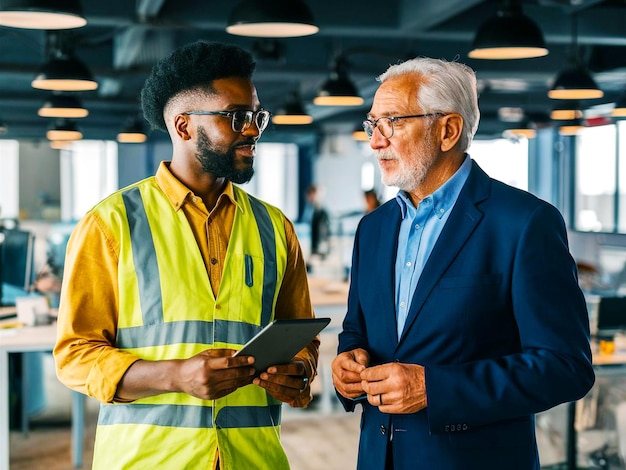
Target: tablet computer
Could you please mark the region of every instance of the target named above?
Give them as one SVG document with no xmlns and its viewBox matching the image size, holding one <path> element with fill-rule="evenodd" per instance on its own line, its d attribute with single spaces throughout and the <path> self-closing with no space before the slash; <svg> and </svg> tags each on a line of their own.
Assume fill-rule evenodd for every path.
<svg viewBox="0 0 626 470">
<path fill-rule="evenodd" d="M 329 324 L 331 318 L 308 318 L 304 319 L 281 319 L 271 322 L 245 344 L 242 349 L 237 352 L 235 356 L 245 355 L 253 356 L 255 360 L 254 367 L 257 371 L 257 375 L 274 365 L 288 364 L 295 354 L 303 348 L 324 328 Z"/>
</svg>

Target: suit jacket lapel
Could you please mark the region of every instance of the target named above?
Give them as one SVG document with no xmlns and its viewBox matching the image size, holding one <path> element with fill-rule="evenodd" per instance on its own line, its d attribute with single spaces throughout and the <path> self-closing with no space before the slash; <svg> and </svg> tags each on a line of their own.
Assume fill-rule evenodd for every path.
<svg viewBox="0 0 626 470">
<path fill-rule="evenodd" d="M 407 319 L 400 341 L 403 339 L 418 315 L 424 303 L 430 294 L 433 288 L 439 281 L 448 267 L 462 249 L 466 242 L 473 232 L 483 216 L 482 212 L 476 207 L 477 203 L 488 197 L 489 189 L 489 177 L 473 162 L 472 169 L 446 224 L 430 255 L 419 280 L 412 300 Z"/>
<path fill-rule="evenodd" d="M 393 202 L 389 207 L 390 214 L 384 216 L 384 223 L 381 223 L 379 228 L 380 233 L 378 246 L 371 247 L 376 251 L 374 272 L 373 275 L 376 276 L 378 287 L 377 297 L 379 304 L 377 307 L 379 312 L 386 317 L 379 324 L 382 329 L 381 334 L 388 338 L 390 344 L 397 344 L 398 340 L 397 335 L 397 324 L 395 306 L 395 263 L 401 218 L 401 213 L 397 203 Z"/>
</svg>

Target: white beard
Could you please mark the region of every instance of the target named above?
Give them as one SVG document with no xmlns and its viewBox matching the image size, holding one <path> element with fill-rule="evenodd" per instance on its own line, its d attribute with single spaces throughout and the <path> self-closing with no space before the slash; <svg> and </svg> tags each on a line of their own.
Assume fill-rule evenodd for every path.
<svg viewBox="0 0 626 470">
<path fill-rule="evenodd" d="M 406 158 L 401 159 L 395 151 L 387 149 L 378 151 L 376 155 L 378 160 L 395 160 L 398 164 L 398 168 L 392 172 L 386 172 L 381 168 L 381 180 L 384 185 L 397 187 L 402 190 L 409 192 L 413 192 L 422 185 L 429 171 L 437 159 L 437 154 L 431 150 L 430 139 L 426 139 L 413 150 L 410 160 Z"/>
</svg>

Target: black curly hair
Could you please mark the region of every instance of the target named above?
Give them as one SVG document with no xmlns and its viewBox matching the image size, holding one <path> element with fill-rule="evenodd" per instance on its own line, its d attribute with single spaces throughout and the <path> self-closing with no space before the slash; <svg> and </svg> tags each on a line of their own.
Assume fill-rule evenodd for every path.
<svg viewBox="0 0 626 470">
<path fill-rule="evenodd" d="M 165 107 L 171 98 L 181 92 L 198 87 L 205 87 L 210 90 L 211 84 L 214 80 L 229 77 L 238 77 L 251 78 L 256 65 L 251 54 L 237 46 L 215 42 L 200 40 L 177 49 L 171 54 L 156 63 L 145 83 L 141 92 L 141 102 L 144 116 L 152 128 L 167 131 L 163 113 Z"/>
</svg>

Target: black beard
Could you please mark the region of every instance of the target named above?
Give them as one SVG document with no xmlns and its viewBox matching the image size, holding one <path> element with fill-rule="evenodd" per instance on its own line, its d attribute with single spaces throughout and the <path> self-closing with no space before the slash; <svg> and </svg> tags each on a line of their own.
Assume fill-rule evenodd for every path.
<svg viewBox="0 0 626 470">
<path fill-rule="evenodd" d="M 201 164 L 204 171 L 211 174 L 216 178 L 224 178 L 236 184 L 241 184 L 249 182 L 254 174 L 254 169 L 251 165 L 249 168 L 239 170 L 235 168 L 235 160 L 236 156 L 234 147 L 230 147 L 227 152 L 223 153 L 219 152 L 210 142 L 203 128 L 198 126 L 197 159 Z M 249 145 L 254 145 L 254 142 L 245 142 Z"/>
</svg>

